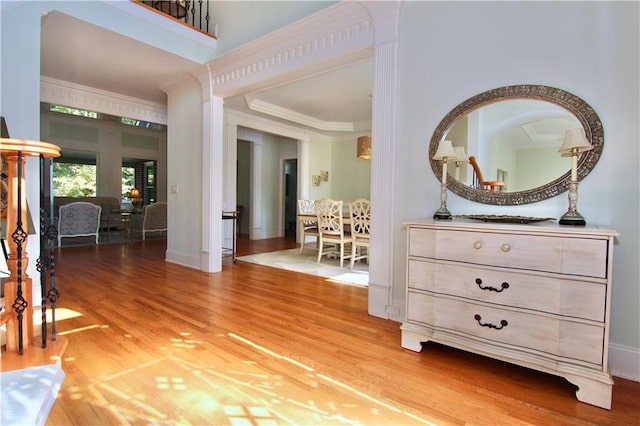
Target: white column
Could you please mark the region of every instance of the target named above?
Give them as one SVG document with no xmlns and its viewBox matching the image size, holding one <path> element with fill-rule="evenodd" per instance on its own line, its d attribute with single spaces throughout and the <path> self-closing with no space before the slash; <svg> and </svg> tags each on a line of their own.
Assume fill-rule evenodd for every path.
<svg viewBox="0 0 640 426">
<path fill-rule="evenodd" d="M 392 288 L 394 272 L 394 241 L 395 213 L 394 209 L 395 203 L 396 158 L 397 112 L 397 42 L 391 41 L 376 46 L 374 55 L 375 77 L 373 91 L 371 191 L 372 210 L 371 225 L 373 231 L 371 237 L 371 252 L 369 272 L 369 285 L 368 310 L 371 315 L 389 319 L 392 300 Z"/>
<path fill-rule="evenodd" d="M 219 272 L 222 268 L 222 217 L 223 167 L 224 121 L 223 98 L 211 96 L 205 98 L 202 105 L 203 117 L 202 170 L 202 236 L 201 259 L 201 270 L 208 272 Z"/>
<path fill-rule="evenodd" d="M 297 156 L 298 160 L 297 175 L 298 188 L 297 199 L 309 199 L 309 179 L 304 177 L 310 176 L 310 144 L 308 140 L 298 140 L 297 147 Z M 297 226 L 296 242 L 302 242 L 302 226 Z"/>
<path fill-rule="evenodd" d="M 237 189 L 237 125 L 229 120 L 229 116 L 225 113 L 224 156 L 224 174 L 222 206 L 222 210 L 227 211 L 232 211 L 236 209 Z M 223 230 L 223 247 L 228 248 L 233 247 L 233 224 L 231 220 L 227 220 L 222 222 Z"/>
</svg>

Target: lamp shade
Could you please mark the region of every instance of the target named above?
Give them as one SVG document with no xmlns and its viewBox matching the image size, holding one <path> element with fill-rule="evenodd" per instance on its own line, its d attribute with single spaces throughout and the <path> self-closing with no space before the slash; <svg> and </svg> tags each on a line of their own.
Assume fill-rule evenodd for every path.
<svg viewBox="0 0 640 426">
<path fill-rule="evenodd" d="M 454 147 L 454 148 L 456 155 L 455 161 L 460 162 L 467 162 L 468 160 L 464 147 L 458 146 Z"/>
<path fill-rule="evenodd" d="M 140 198 L 140 193 L 139 189 L 135 188 L 131 188 L 129 196 L 131 199 Z"/>
<path fill-rule="evenodd" d="M 456 152 L 453 146 L 452 141 L 448 140 L 444 140 L 439 143 L 438 148 L 433 158 L 435 160 L 451 160 L 457 158 Z"/>
<path fill-rule="evenodd" d="M 564 137 L 563 142 L 559 150 L 561 156 L 566 157 L 570 156 L 593 149 L 593 145 L 590 144 L 586 138 L 583 128 L 573 128 L 567 130 Z"/>
<path fill-rule="evenodd" d="M 372 144 L 370 136 L 362 136 L 357 138 L 357 158 L 360 159 L 371 160 L 372 156 Z"/>
</svg>

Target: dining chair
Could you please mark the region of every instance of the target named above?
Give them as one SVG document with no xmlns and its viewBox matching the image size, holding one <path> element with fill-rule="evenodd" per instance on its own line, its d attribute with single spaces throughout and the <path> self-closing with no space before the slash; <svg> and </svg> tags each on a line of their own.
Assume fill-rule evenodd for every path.
<svg viewBox="0 0 640 426">
<path fill-rule="evenodd" d="M 370 234 L 371 202 L 367 199 L 356 199 L 348 203 L 350 217 L 351 221 L 350 228 L 352 239 L 352 247 L 350 261 L 350 269 L 354 269 L 354 264 L 356 260 L 366 259 L 369 260 Z"/>
<path fill-rule="evenodd" d="M 316 216 L 315 204 L 313 200 L 302 199 L 298 201 L 298 215 L 310 216 L 314 216 L 313 220 L 305 218 L 306 219 L 299 219 L 299 223 L 301 227 L 301 243 L 299 252 L 302 254 L 305 247 L 307 237 L 315 237 L 315 247 L 307 247 L 317 250 L 319 243 L 319 233 Z"/>
<path fill-rule="evenodd" d="M 345 259 L 349 259 L 352 255 L 345 249 L 352 241 L 351 233 L 345 230 L 343 212 L 343 201 L 329 199 L 315 200 L 315 208 L 317 215 L 319 235 L 319 243 L 317 263 L 320 263 L 322 256 L 328 256 L 333 255 L 338 256 L 340 263 L 340 267 L 342 267 Z"/>
</svg>

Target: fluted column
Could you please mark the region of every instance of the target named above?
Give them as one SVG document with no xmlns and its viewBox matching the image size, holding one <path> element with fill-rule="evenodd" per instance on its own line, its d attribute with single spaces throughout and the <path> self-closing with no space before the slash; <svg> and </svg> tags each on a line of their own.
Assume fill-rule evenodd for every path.
<svg viewBox="0 0 640 426">
<path fill-rule="evenodd" d="M 375 74 L 373 93 L 372 140 L 371 194 L 372 206 L 371 226 L 374 231 L 371 236 L 371 254 L 369 272 L 369 314 L 389 319 L 390 313 L 387 308 L 392 304 L 392 290 L 394 270 L 394 235 L 395 217 L 394 210 L 396 170 L 397 98 L 397 42 L 392 41 L 376 46 L 374 58 Z"/>
</svg>

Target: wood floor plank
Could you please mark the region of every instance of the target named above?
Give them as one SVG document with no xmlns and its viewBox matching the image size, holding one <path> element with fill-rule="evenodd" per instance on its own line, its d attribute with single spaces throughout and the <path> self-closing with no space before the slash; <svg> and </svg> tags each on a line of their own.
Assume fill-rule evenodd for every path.
<svg viewBox="0 0 640 426">
<path fill-rule="evenodd" d="M 615 378 L 611 412 L 576 401 L 573 386 L 564 379 L 432 343 L 418 353 L 400 348 L 400 323 L 367 315 L 367 288 L 329 282 L 323 278 L 224 259 L 222 273 L 208 274 L 163 261 L 166 244 L 161 239 L 127 244 L 61 248 L 57 251 L 56 276 L 61 295 L 58 306 L 80 314 L 58 322 L 58 332 L 69 340 L 62 363 L 66 378 L 46 424 L 51 425 L 161 424 L 357 424 L 518 425 L 640 425 L 640 383 Z M 239 239 L 238 255 L 296 247 L 295 242 L 277 238 L 254 243 Z"/>
</svg>

